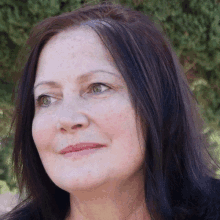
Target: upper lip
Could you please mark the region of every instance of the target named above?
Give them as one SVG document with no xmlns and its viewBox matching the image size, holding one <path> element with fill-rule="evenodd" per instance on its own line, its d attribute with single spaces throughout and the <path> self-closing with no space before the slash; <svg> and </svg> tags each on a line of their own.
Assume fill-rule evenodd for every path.
<svg viewBox="0 0 220 220">
<path fill-rule="evenodd" d="M 75 145 L 70 145 L 63 149 L 58 153 L 63 154 L 64 154 L 72 152 L 79 151 L 91 148 L 99 148 L 104 146 L 103 144 L 95 143 L 87 143 L 83 142 L 85 143 L 79 143 Z"/>
</svg>

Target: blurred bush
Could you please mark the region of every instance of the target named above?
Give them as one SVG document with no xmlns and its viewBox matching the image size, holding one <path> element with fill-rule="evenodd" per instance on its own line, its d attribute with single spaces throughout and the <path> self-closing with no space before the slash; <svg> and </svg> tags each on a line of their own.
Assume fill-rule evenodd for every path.
<svg viewBox="0 0 220 220">
<path fill-rule="evenodd" d="M 215 146 L 220 146 L 220 61 L 220 2 L 216 0 L 126 0 L 119 0 L 115 3 L 119 2 L 149 15 L 156 23 L 159 29 L 164 31 L 177 54 L 183 67 L 188 80 L 195 95 L 201 107 L 201 112 L 207 124 L 204 132 L 208 132 L 213 150 Z M 32 27 L 47 17 L 58 15 L 62 13 L 71 11 L 79 7 L 83 4 L 92 1 L 80 0 L 1 0 L 0 3 L 0 181 L 6 182 L 10 190 L 15 189 L 16 187 L 11 170 L 10 160 L 13 146 L 13 131 L 9 134 L 10 123 L 13 110 L 12 92 L 20 76 L 21 70 L 25 63 L 27 52 L 24 46 Z M 220 155 L 217 152 L 210 149 L 211 154 L 216 155 Z M 93 3 L 100 2 L 94 0 Z"/>
</svg>

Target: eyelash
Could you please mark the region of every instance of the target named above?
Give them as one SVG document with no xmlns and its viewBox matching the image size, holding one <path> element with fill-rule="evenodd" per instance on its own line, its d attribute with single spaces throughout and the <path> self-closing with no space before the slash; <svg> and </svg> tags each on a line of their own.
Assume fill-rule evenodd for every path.
<svg viewBox="0 0 220 220">
<path fill-rule="evenodd" d="M 48 107 L 50 105 L 52 104 L 50 104 L 45 106 L 43 106 L 42 102 L 42 98 L 45 97 L 53 98 L 53 97 L 43 94 L 39 96 L 36 98 L 36 105 L 39 107 Z M 93 88 L 97 86 L 102 86 L 100 85 L 107 87 L 108 88 L 107 91 L 111 89 L 110 87 L 105 84 L 101 83 L 95 83 L 89 86 L 89 90 L 91 90 L 91 88 Z M 103 93 L 106 91 L 102 92 L 97 92 L 99 93 Z"/>
</svg>

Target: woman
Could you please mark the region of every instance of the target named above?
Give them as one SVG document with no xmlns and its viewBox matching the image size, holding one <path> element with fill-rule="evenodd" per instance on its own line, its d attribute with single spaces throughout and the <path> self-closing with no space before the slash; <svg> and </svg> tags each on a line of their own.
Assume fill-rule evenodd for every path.
<svg viewBox="0 0 220 220">
<path fill-rule="evenodd" d="M 207 149 L 208 145 L 207 139 L 202 133 L 203 121 L 184 74 L 169 44 L 146 15 L 123 6 L 108 3 L 88 5 L 72 12 L 49 18 L 35 26 L 27 43 L 32 48 L 20 81 L 15 117 L 16 127 L 13 157 L 15 173 L 18 179 L 20 194 L 26 192 L 26 199 L 13 210 L 1 219 L 72 220 L 124 219 L 129 220 L 170 219 L 220 219 L 218 211 L 220 207 L 220 184 L 215 175 Z"/>
</svg>

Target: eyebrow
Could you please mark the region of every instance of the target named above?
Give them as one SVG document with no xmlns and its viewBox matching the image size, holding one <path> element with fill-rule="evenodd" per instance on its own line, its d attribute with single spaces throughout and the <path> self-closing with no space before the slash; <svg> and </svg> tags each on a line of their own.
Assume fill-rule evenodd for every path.
<svg viewBox="0 0 220 220">
<path fill-rule="evenodd" d="M 118 74 L 111 72 L 103 70 L 93 70 L 95 71 L 91 71 L 87 73 L 85 73 L 77 77 L 76 80 L 78 84 L 81 84 L 90 78 L 94 75 L 94 73 L 102 72 L 110 74 L 115 76 L 119 78 L 121 77 Z M 36 85 L 34 86 L 33 91 L 34 92 L 38 86 L 43 85 L 48 85 L 55 88 L 59 88 L 60 86 L 61 85 L 57 82 L 51 81 L 42 81 L 40 82 Z"/>
</svg>

